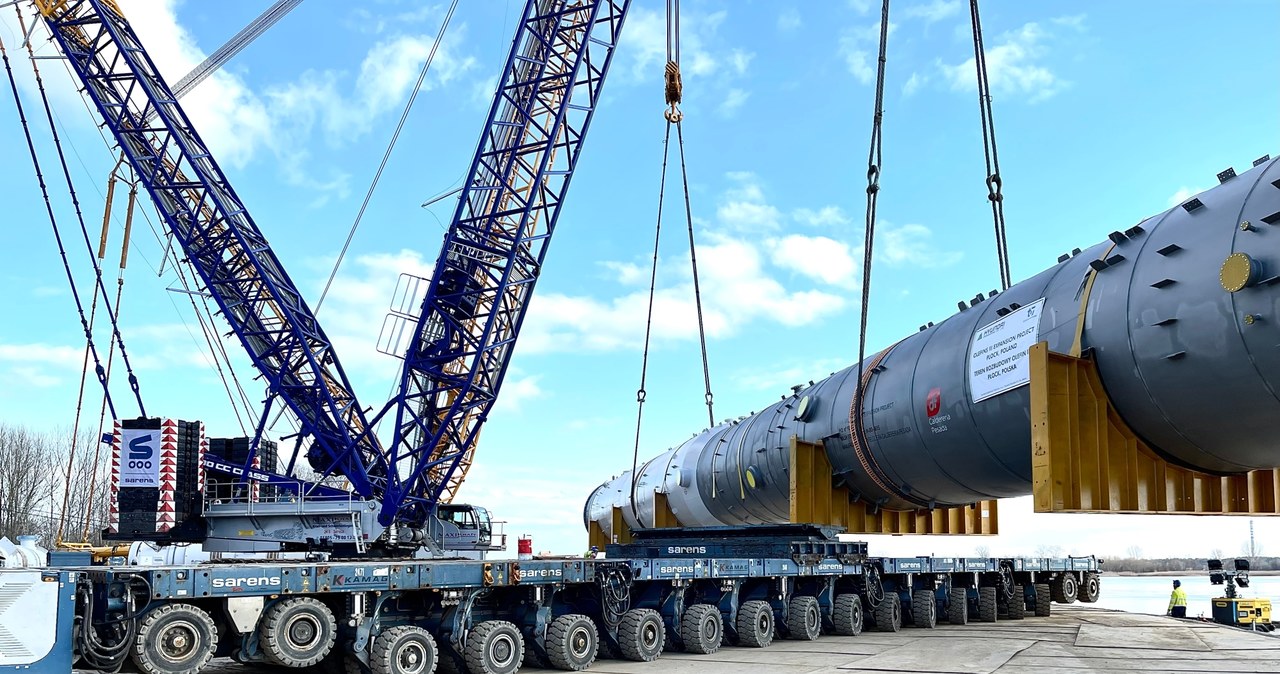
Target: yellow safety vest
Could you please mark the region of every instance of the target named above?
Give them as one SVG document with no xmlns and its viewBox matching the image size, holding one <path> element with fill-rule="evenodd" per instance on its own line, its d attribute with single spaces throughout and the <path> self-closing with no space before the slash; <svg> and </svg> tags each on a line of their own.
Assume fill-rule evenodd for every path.
<svg viewBox="0 0 1280 674">
<path fill-rule="evenodd" d="M 1169 607 L 1169 610 L 1176 606 L 1187 606 L 1187 596 L 1185 591 L 1180 587 L 1173 589 L 1171 596 Z"/>
</svg>

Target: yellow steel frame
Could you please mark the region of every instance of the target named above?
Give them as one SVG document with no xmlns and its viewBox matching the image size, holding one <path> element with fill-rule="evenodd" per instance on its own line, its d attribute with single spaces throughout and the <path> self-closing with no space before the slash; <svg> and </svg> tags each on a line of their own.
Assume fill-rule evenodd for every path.
<svg viewBox="0 0 1280 674">
<path fill-rule="evenodd" d="M 866 502 L 854 499 L 846 486 L 835 486 L 832 468 L 823 445 L 803 441 L 793 436 L 791 440 L 790 489 L 790 522 L 841 526 L 850 534 L 998 535 L 998 506 L 996 500 L 986 500 L 962 506 L 900 511 L 869 508 Z"/>
<path fill-rule="evenodd" d="M 1239 475 L 1217 476 L 1177 466 L 1161 458 L 1126 425 L 1107 398 L 1093 360 L 1052 353 L 1043 341 L 1029 349 L 1032 434 L 1033 503 L 1035 512 L 1280 515 L 1280 470 L 1258 470 Z"/>
</svg>

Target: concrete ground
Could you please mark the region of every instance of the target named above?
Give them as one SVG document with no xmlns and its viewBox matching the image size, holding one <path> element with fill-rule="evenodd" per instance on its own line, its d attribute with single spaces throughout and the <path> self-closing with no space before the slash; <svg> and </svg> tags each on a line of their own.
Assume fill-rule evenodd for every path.
<svg viewBox="0 0 1280 674">
<path fill-rule="evenodd" d="M 1134 674 L 1144 672 L 1280 673 L 1280 638 L 1204 623 L 1133 614 L 1076 605 L 1054 605 L 1052 617 L 955 626 L 940 623 L 935 630 L 905 628 L 899 633 L 866 632 L 856 637 L 824 636 L 813 642 L 778 640 L 766 649 L 725 648 L 712 655 L 663 654 L 657 662 L 645 663 L 600 659 L 588 670 L 601 674 L 733 674 L 744 672 L 763 674 L 866 674 L 890 672 L 915 672 L 931 674 Z M 211 674 L 257 674 L 258 669 L 218 660 L 205 671 Z"/>
</svg>

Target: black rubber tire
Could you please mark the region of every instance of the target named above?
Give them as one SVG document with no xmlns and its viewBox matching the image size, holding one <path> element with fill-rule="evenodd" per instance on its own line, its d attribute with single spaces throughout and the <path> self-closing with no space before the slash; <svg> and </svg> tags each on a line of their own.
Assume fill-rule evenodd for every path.
<svg viewBox="0 0 1280 674">
<path fill-rule="evenodd" d="M 882 632 L 899 632 L 902 627 L 902 610 L 900 596 L 895 592 L 886 592 L 884 600 L 877 605 L 874 611 L 876 630 Z"/>
<path fill-rule="evenodd" d="M 1052 600 L 1050 585 L 1046 583 L 1038 583 L 1033 586 L 1035 592 L 1034 615 L 1038 617 L 1047 617 L 1051 615 Z"/>
<path fill-rule="evenodd" d="M 844 594 L 836 596 L 834 601 L 832 618 L 834 634 L 842 636 L 857 636 L 863 631 L 864 621 L 860 596 L 856 594 Z"/>
<path fill-rule="evenodd" d="M 599 638 L 595 624 L 588 616 L 579 614 L 571 614 L 557 617 L 548 628 L 545 647 L 550 664 L 557 669 L 569 671 L 579 671 L 587 669 L 596 659 L 599 648 Z"/>
<path fill-rule="evenodd" d="M 937 622 L 937 615 L 936 598 L 933 591 L 925 590 L 914 590 L 912 596 L 912 609 L 911 614 L 913 626 L 926 629 L 933 629 Z"/>
<path fill-rule="evenodd" d="M 948 623 L 955 625 L 963 625 L 967 624 L 969 620 L 968 601 L 967 588 L 952 588 L 948 596 L 947 619 Z"/>
<path fill-rule="evenodd" d="M 269 661 L 282 666 L 294 668 L 311 666 L 321 662 L 334 647 L 337 629 L 335 618 L 327 606 L 314 597 L 292 597 L 277 602 L 268 607 L 259 621 L 258 633 L 260 648 Z"/>
<path fill-rule="evenodd" d="M 1095 572 L 1086 572 L 1082 583 L 1078 591 L 1078 597 L 1081 602 L 1090 603 L 1094 603 L 1100 598 L 1100 575 Z"/>
<path fill-rule="evenodd" d="M 1012 586 L 1012 595 L 1009 599 L 1006 606 L 1006 614 L 1009 620 L 1021 620 L 1025 617 L 1026 611 L 1026 601 L 1023 586 L 1016 584 Z"/>
<path fill-rule="evenodd" d="M 184 603 L 168 603 L 150 611 L 141 619 L 131 653 L 132 660 L 144 674 L 195 674 L 205 667 L 212 657 L 218 641 L 217 625 L 207 612 L 196 606 Z"/>
<path fill-rule="evenodd" d="M 426 630 L 418 626 L 402 625 L 383 631 L 374 641 L 370 657 L 370 669 L 373 674 L 430 674 L 435 671 L 438 661 L 438 650 L 434 637 Z"/>
<path fill-rule="evenodd" d="M 657 611 L 650 609 L 631 609 L 625 613 L 618 629 L 618 638 L 622 657 L 628 660 L 646 662 L 656 660 L 664 649 L 666 635 L 664 621 Z"/>
<path fill-rule="evenodd" d="M 789 603 L 786 620 L 788 638 L 793 640 L 810 641 L 816 640 L 821 634 L 822 623 L 820 606 L 816 597 L 808 596 L 794 596 Z"/>
<path fill-rule="evenodd" d="M 1060 603 L 1067 604 L 1074 603 L 1077 598 L 1079 587 L 1079 583 L 1074 572 L 1065 572 L 1058 575 L 1052 582 L 1052 587 L 1053 601 Z"/>
<path fill-rule="evenodd" d="M 522 635 L 514 624 L 506 621 L 492 620 L 479 623 L 469 631 L 463 655 L 469 674 L 513 674 L 522 666 L 525 648 Z"/>
<path fill-rule="evenodd" d="M 724 637 L 723 620 L 720 612 L 716 606 L 708 604 L 694 604 L 687 607 L 682 617 L 680 628 L 680 636 L 683 643 L 685 652 L 696 654 L 712 654 L 720 649 Z"/>
<path fill-rule="evenodd" d="M 738 641 L 737 646 L 755 648 L 763 648 L 769 646 L 774 639 L 775 627 L 775 620 L 772 606 L 766 601 L 753 600 L 743 603 L 738 609 L 735 625 Z"/>
<path fill-rule="evenodd" d="M 997 588 L 993 587 L 980 587 L 978 591 L 979 592 L 978 605 L 978 620 L 981 622 L 989 622 L 993 623 L 997 621 Z"/>
</svg>

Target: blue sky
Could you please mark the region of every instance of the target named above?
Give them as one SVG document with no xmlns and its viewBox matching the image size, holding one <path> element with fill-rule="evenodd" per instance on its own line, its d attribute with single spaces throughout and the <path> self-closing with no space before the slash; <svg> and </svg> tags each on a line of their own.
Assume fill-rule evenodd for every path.
<svg viewBox="0 0 1280 674">
<path fill-rule="evenodd" d="M 866 152 L 870 125 L 879 2 L 684 1 L 684 123 L 718 419 L 755 411 L 794 384 L 824 376 L 856 359 Z M 1085 246 L 1214 184 L 1216 172 L 1280 150 L 1276 53 L 1267 49 L 1280 22 L 1280 4 L 1266 0 L 1219 2 L 1023 2 L 988 0 L 983 7 L 1014 280 L 1035 274 L 1071 248 Z M 663 2 L 635 1 L 500 400 L 482 435 L 478 461 L 461 496 L 491 507 L 513 535 L 532 534 L 537 549 L 575 552 L 582 546 L 581 505 L 593 486 L 631 465 L 649 249 L 656 215 L 662 134 Z M 307 1 L 182 102 L 289 271 L 314 305 L 444 14 L 446 3 Z M 955 311 L 955 302 L 998 286 L 965 3 L 954 0 L 895 3 L 891 19 L 880 220 L 867 347 L 875 349 Z M 373 348 L 400 272 L 428 274 L 454 203 L 449 198 L 426 210 L 419 204 L 460 184 L 474 148 L 522 2 L 462 2 L 321 317 L 365 405 L 379 407 L 388 396 L 400 362 Z M 71 426 L 83 344 L 11 100 L 0 95 L 0 284 L 0 419 L 46 429 Z M 157 276 L 163 247 L 142 222 L 135 231 L 122 308 L 124 333 L 150 413 L 207 421 L 214 435 L 240 434 L 241 427 L 199 338 L 199 325 L 169 266 Z M 1026 498 L 1004 504 L 1003 536 L 990 540 L 874 540 L 880 553 L 966 553 L 980 543 L 1011 554 L 1056 544 L 1070 550 L 1116 555 L 1136 541 L 1150 554 L 1205 554 L 1214 546 L 1234 554 L 1247 527 L 1245 520 L 1032 515 Z M 681 205 L 670 190 L 640 457 L 652 456 L 707 426 Z M 120 0 L 167 79 L 174 82 L 270 3 Z M 91 230 L 96 235 L 111 156 L 60 64 L 41 61 Z M 28 116 L 39 109 L 25 58 L 17 61 Z M 89 292 L 83 243 L 69 239 L 82 291 Z M 228 345 L 252 400 L 261 398 L 236 344 Z M 12 57 L 18 45 L 16 23 L 6 9 L 0 31 Z M 35 124 L 47 174 L 55 158 L 43 124 Z M 75 221 L 53 179 L 64 228 Z M 114 395 L 124 414 L 137 413 L 120 385 Z M 1275 539 L 1280 526 L 1259 522 L 1260 532 Z M 114 252 L 106 269 L 114 287 Z"/>
</svg>

